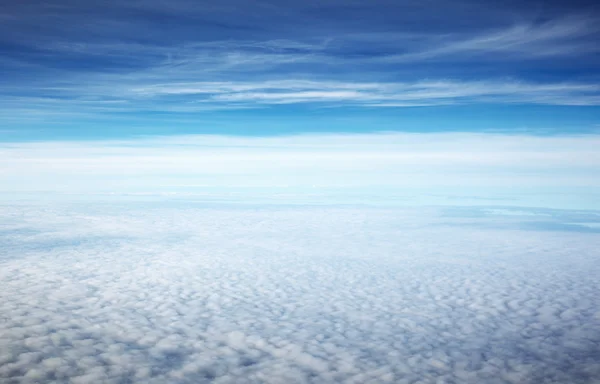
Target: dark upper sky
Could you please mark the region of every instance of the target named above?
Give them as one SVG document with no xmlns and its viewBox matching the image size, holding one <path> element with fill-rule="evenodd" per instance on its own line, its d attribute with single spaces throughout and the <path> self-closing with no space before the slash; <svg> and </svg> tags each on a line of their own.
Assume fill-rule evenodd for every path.
<svg viewBox="0 0 600 384">
<path fill-rule="evenodd" d="M 288 117 L 340 131 L 344 127 L 318 123 L 343 113 L 359 116 L 366 121 L 380 121 L 381 126 L 348 125 L 346 130 L 407 129 L 407 125 L 428 129 L 423 117 L 435 115 L 428 125 L 439 126 L 440 119 L 458 127 L 468 115 L 470 124 L 489 112 L 489 116 L 507 116 L 496 127 L 486 123 L 479 128 L 512 128 L 521 117 L 521 127 L 535 125 L 532 117 L 554 111 L 548 121 L 564 122 L 563 126 L 593 129 L 598 128 L 600 12 L 593 1 L 372 1 L 330 0 L 293 2 L 289 1 L 104 1 L 88 2 L 60 0 L 4 2 L 0 7 L 0 95 L 3 133 L 9 135 L 17 130 L 29 132 L 23 138 L 35 138 L 34 130 L 50 136 L 62 128 L 77 125 L 96 132 L 109 123 L 123 132 L 148 124 L 148 116 L 154 116 L 153 126 L 190 127 L 202 120 L 202 126 L 235 125 L 238 118 L 263 124 L 254 128 L 258 132 L 269 123 L 278 126 Z M 226 112 L 229 120 L 219 118 Z"/>
</svg>

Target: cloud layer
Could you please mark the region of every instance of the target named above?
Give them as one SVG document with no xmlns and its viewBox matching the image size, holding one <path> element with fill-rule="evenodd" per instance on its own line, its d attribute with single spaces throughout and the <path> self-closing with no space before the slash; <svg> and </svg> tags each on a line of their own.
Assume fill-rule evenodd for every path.
<svg viewBox="0 0 600 384">
<path fill-rule="evenodd" d="M 0 379 L 9 383 L 32 383 L 42 381 L 85 383 L 145 382 L 150 383 L 334 383 L 411 383 L 415 382 L 508 383 L 593 383 L 599 377 L 600 305 L 598 298 L 598 232 L 522 229 L 514 224 L 544 220 L 554 212 L 490 211 L 488 216 L 466 211 L 329 208 L 203 207 L 187 202 L 180 206 L 133 204 L 126 205 L 2 206 L 0 277 L 4 284 L 0 294 Z M 571 220 L 593 219 L 580 213 L 571 215 Z"/>
<path fill-rule="evenodd" d="M 581 208 L 598 206 L 583 195 L 598 193 L 600 161 L 597 149 L 600 145 L 598 135 L 554 136 L 511 135 L 498 133 L 478 134 L 459 133 L 437 134 L 415 134 L 381 133 L 357 135 L 305 135 L 274 137 L 246 137 L 195 135 L 104 141 L 13 143 L 0 145 L 0 191 L 13 198 L 22 193 L 58 192 L 63 193 L 210 193 L 220 196 L 246 188 L 301 194 L 325 193 L 337 188 L 343 189 L 342 198 L 355 194 L 378 195 L 386 200 L 401 192 L 446 195 L 458 194 L 491 198 L 498 197 L 498 193 L 525 194 L 538 198 L 547 193 L 561 193 L 563 202 L 578 203 Z"/>
</svg>

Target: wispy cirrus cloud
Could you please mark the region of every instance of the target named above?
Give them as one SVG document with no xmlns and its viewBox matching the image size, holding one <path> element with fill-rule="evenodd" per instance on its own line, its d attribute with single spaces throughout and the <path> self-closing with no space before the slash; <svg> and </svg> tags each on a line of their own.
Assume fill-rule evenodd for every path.
<svg viewBox="0 0 600 384">
<path fill-rule="evenodd" d="M 266 113 L 285 110 L 286 106 L 364 108 L 383 108 L 496 105 L 598 106 L 600 102 L 599 84 L 593 67 L 597 60 L 598 14 L 574 9 L 533 13 L 519 6 L 500 12 L 494 4 L 479 5 L 472 3 L 451 6 L 439 1 L 433 14 L 430 5 L 393 4 L 386 2 L 340 4 L 334 1 L 280 4 L 266 1 L 252 9 L 236 0 L 205 8 L 187 1 L 130 3 L 106 2 L 96 8 L 60 0 L 35 8 L 14 4 L 4 7 L 8 22 L 0 27 L 0 33 L 9 48 L 0 60 L 2 68 L 0 96 L 2 123 L 35 122 L 36 116 L 67 124 L 84 115 L 93 120 L 157 112 L 171 115 L 175 124 L 180 114 L 242 109 L 264 109 Z M 68 27 L 78 20 L 77 34 Z M 479 19 L 472 17 L 475 10 L 481 11 Z M 350 18 L 359 11 L 361 18 Z M 164 31 L 161 23 L 170 26 Z"/>
<path fill-rule="evenodd" d="M 472 35 L 454 36 L 443 38 L 437 43 L 421 51 L 390 55 L 380 59 L 386 61 L 398 61 L 417 62 L 422 60 L 441 59 L 447 57 L 460 61 L 472 59 L 473 55 L 482 54 L 490 55 L 496 60 L 500 54 L 505 59 L 534 59 L 567 56 L 571 57 L 578 54 L 595 53 L 600 51 L 599 46 L 586 38 L 599 34 L 598 20 L 583 16 L 569 16 L 553 20 L 542 23 L 528 22 L 523 22 L 515 24 L 489 32 L 485 32 Z"/>
<path fill-rule="evenodd" d="M 419 78 L 390 80 L 388 75 L 392 63 L 400 65 L 435 60 L 468 60 L 475 54 L 538 58 L 553 55 L 572 56 L 579 49 L 596 50 L 596 45 L 587 41 L 577 43 L 576 39 L 592 35 L 598 31 L 591 19 L 573 16 L 542 23 L 518 23 L 497 31 L 441 35 L 424 33 L 352 34 L 309 39 L 304 41 L 287 39 L 255 40 L 224 40 L 189 42 L 172 45 L 134 42 L 56 41 L 40 43 L 39 48 L 50 55 L 63 55 L 107 62 L 108 66 L 126 62 L 129 67 L 108 71 L 96 68 L 42 79 L 30 87 L 7 84 L 2 93 L 3 104 L 9 108 L 9 115 L 27 105 L 27 109 L 39 108 L 43 112 L 46 105 L 63 109 L 76 109 L 86 111 L 136 111 L 155 110 L 177 112 L 265 107 L 286 104 L 317 104 L 327 106 L 391 107 L 424 106 L 476 103 L 543 104 L 548 105 L 596 105 L 600 103 L 599 84 L 566 80 L 549 82 L 529 81 L 513 77 L 483 79 L 442 77 L 436 75 Z M 368 55 L 353 55 L 352 46 L 377 48 Z M 362 72 L 355 80 L 347 77 L 356 71 L 358 65 Z M 392 48 L 394 39 L 399 39 L 401 47 Z"/>
<path fill-rule="evenodd" d="M 201 84 L 196 90 L 192 88 L 173 90 L 172 91 L 198 95 L 210 94 L 205 101 L 225 101 L 248 102 L 260 104 L 313 103 L 325 102 L 342 103 L 354 103 L 361 106 L 391 106 L 395 103 L 416 106 L 481 102 L 502 103 L 517 103 L 581 105 L 597 105 L 600 101 L 600 85 L 578 84 L 531 84 L 515 82 L 467 82 L 445 81 L 425 81 L 414 83 L 354 83 L 284 82 L 279 84 L 276 82 L 242 86 L 224 87 L 216 92 L 204 92 Z"/>
<path fill-rule="evenodd" d="M 333 33 L 329 35 L 304 38 L 250 39 L 234 39 L 199 41 L 184 41 L 174 44 L 113 41 L 108 42 L 79 40 L 75 38 L 35 42 L 32 46 L 47 54 L 82 55 L 91 59 L 101 57 L 117 61 L 128 60 L 131 65 L 139 65 L 144 73 L 157 73 L 172 70 L 173 74 L 186 71 L 188 75 L 213 74 L 229 71 L 263 72 L 277 68 L 282 71 L 299 70 L 293 66 L 301 64 L 320 70 L 317 66 L 328 68 L 347 68 L 354 65 L 370 65 L 374 71 L 386 71 L 390 69 L 380 65 L 437 60 L 442 64 L 445 60 L 473 62 L 474 55 L 490 55 L 489 59 L 500 60 L 558 58 L 597 53 L 598 47 L 594 39 L 600 32 L 597 19 L 589 16 L 569 15 L 544 22 L 524 21 L 474 31 L 439 34 L 434 31 L 430 33 L 423 32 Z"/>
<path fill-rule="evenodd" d="M 25 95 L 5 96 L 0 98 L 7 110 L 4 118 L 17 114 L 19 110 L 29 110 L 43 114 L 69 113 L 138 112 L 148 111 L 185 112 L 230 109 L 266 108 L 287 104 L 309 105 L 316 107 L 406 107 L 487 103 L 498 104 L 523 104 L 592 106 L 600 104 L 600 85 L 580 83 L 529 83 L 512 80 L 496 81 L 476 81 L 428 80 L 411 83 L 395 82 L 352 82 L 301 80 L 165 82 L 155 82 L 150 79 L 125 79 L 119 82 L 117 78 L 107 81 L 105 76 L 94 83 L 93 78 L 85 85 L 79 83 L 43 88 L 45 96 L 32 97 Z"/>
</svg>

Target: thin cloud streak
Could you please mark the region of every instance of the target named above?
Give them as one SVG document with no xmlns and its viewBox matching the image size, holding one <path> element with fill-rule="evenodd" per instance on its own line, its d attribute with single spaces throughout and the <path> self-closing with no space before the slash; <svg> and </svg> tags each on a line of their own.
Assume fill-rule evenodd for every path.
<svg viewBox="0 0 600 384">
<path fill-rule="evenodd" d="M 293 80 L 245 82 L 188 82 L 156 83 L 140 81 L 130 82 L 115 78 L 107 83 L 101 82 L 94 84 L 93 78 L 83 87 L 79 83 L 47 88 L 44 96 L 6 96 L 1 99 L 6 111 L 4 118 L 17 115 L 21 109 L 35 113 L 52 115 L 58 112 L 78 114 L 87 113 L 161 111 L 173 113 L 230 109 L 262 108 L 284 104 L 301 104 L 317 106 L 342 107 L 346 106 L 363 107 L 402 107 L 489 103 L 498 104 L 522 104 L 600 106 L 600 85 L 577 83 L 529 83 L 514 81 L 424 81 L 412 83 L 339 82 L 331 81 Z"/>
<path fill-rule="evenodd" d="M 432 59 L 452 56 L 456 60 L 468 60 L 470 56 L 455 57 L 460 54 L 502 54 L 506 58 L 530 59 L 545 58 L 553 56 L 569 56 L 580 54 L 598 52 L 600 49 L 597 44 L 589 43 L 575 43 L 576 39 L 587 36 L 591 36 L 598 33 L 597 20 L 593 20 L 586 17 L 576 17 L 572 16 L 542 24 L 526 23 L 516 24 L 498 31 L 460 38 L 448 38 L 437 46 L 423 51 L 385 57 L 381 61 L 408 62 Z"/>
</svg>

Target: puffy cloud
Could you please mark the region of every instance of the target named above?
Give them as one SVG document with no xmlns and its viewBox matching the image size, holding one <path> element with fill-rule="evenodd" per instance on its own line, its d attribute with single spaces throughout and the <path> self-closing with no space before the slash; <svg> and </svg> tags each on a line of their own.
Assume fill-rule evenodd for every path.
<svg viewBox="0 0 600 384">
<path fill-rule="evenodd" d="M 9 382 L 70 381 L 76 383 L 123 382 L 174 383 L 301 383 L 318 382 L 379 383 L 450 382 L 473 383 L 591 383 L 599 376 L 600 304 L 597 293 L 599 234 L 591 232 L 521 229 L 521 223 L 544 221 L 592 222 L 597 215 L 554 211 L 508 214 L 500 209 L 439 212 L 435 209 L 390 209 L 326 207 L 205 207 L 189 202 L 180 206 L 141 204 L 2 207 L 0 277 L 4 285 L 0 293 L 0 379 Z"/>
</svg>

